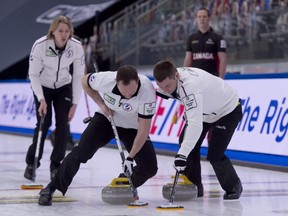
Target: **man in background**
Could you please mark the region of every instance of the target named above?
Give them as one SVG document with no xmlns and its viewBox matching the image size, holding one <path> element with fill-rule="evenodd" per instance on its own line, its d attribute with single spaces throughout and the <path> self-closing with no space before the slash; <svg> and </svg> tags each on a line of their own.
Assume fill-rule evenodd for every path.
<svg viewBox="0 0 288 216">
<path fill-rule="evenodd" d="M 227 62 L 226 49 L 226 42 L 221 35 L 216 33 L 209 25 L 210 21 L 210 15 L 209 11 L 205 8 L 200 8 L 196 14 L 196 20 L 199 30 L 188 37 L 187 42 L 186 48 L 186 52 L 183 64 L 184 67 L 196 67 L 204 70 L 210 73 L 223 79 L 225 75 L 226 71 Z"/>
<path fill-rule="evenodd" d="M 186 47 L 186 52 L 183 64 L 184 67 L 193 67 L 202 69 L 214 75 L 224 79 L 226 71 L 227 62 L 226 49 L 226 42 L 221 35 L 215 32 L 210 26 L 210 13 L 208 9 L 204 8 L 200 8 L 196 14 L 196 20 L 199 30 L 188 37 Z M 203 197 L 204 194 L 203 185 L 197 185 L 198 189 L 198 197 Z M 210 138 L 214 128 L 212 126 L 208 133 L 208 145 L 210 142 Z M 194 157 L 200 158 L 200 148 L 199 151 L 192 151 L 195 155 Z M 199 168 L 198 170 L 201 176 L 201 169 Z"/>
</svg>

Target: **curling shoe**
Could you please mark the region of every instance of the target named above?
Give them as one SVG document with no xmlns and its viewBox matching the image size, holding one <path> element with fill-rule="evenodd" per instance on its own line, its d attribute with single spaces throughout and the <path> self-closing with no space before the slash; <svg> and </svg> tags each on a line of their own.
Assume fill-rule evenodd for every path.
<svg viewBox="0 0 288 216">
<path fill-rule="evenodd" d="M 204 191 L 203 184 L 201 184 L 197 186 L 197 197 L 203 197 L 204 195 Z"/>
<path fill-rule="evenodd" d="M 224 200 L 235 200 L 239 199 L 242 193 L 243 189 L 241 181 L 239 180 L 235 186 L 234 186 L 232 190 L 228 192 L 226 190 L 226 192 L 223 197 Z"/>
<path fill-rule="evenodd" d="M 40 196 L 38 202 L 39 205 L 47 206 L 51 206 L 52 204 L 52 197 L 55 191 L 56 190 L 52 190 L 49 186 L 49 184 L 47 187 L 41 190 L 39 194 L 40 194 Z"/>
<path fill-rule="evenodd" d="M 27 166 L 24 173 L 24 177 L 29 180 L 32 180 L 33 178 L 33 165 L 27 165 Z"/>
</svg>

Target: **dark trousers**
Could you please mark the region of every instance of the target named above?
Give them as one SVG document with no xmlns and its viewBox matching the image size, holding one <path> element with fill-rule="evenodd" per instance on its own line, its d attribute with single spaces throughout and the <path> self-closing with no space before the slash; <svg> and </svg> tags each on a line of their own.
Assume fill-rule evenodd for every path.
<svg viewBox="0 0 288 216">
<path fill-rule="evenodd" d="M 65 158 L 60 166 L 56 175 L 48 185 L 53 189 L 57 189 L 65 194 L 74 177 L 78 171 L 81 163 L 86 163 L 90 159 L 91 159 L 98 149 L 106 145 L 111 140 L 115 137 L 110 122 L 104 115 L 95 112 L 95 114 L 81 136 L 78 146 L 73 149 Z M 157 172 L 157 163 L 156 154 L 151 141 L 148 137 L 144 145 L 134 158 L 136 165 L 133 170 L 133 174 L 131 175 L 132 181 L 135 187 L 138 187 L 145 183 L 148 179 L 154 176 Z M 137 129 L 128 129 L 117 127 L 119 137 L 128 152 L 130 151 L 137 133 Z M 108 166 L 103 165 L 103 169 L 108 169 Z M 97 162 L 101 164 L 101 161 Z"/>
<path fill-rule="evenodd" d="M 45 117 L 40 145 L 40 150 L 39 154 L 38 167 L 40 166 L 40 161 L 42 157 L 43 153 L 44 145 L 48 130 L 52 123 L 52 107 L 53 105 L 55 116 L 56 129 L 55 136 L 55 144 L 52 151 L 50 158 L 51 162 L 50 166 L 50 170 L 52 170 L 59 167 L 61 162 L 65 156 L 66 150 L 66 142 L 68 122 L 68 113 L 72 103 L 72 88 L 71 84 L 69 84 L 57 89 L 51 89 L 43 87 L 44 96 L 47 104 L 47 113 Z M 34 131 L 33 140 L 32 144 L 30 146 L 26 155 L 26 163 L 32 165 L 34 161 L 35 154 L 39 130 L 40 118 L 38 111 L 40 104 L 38 100 L 34 94 L 34 99 L 35 103 L 37 120 L 36 127 Z"/>
<path fill-rule="evenodd" d="M 210 135 L 210 139 L 208 147 L 207 159 L 210 163 L 214 170 L 218 180 L 223 190 L 227 191 L 231 191 L 233 187 L 240 180 L 229 158 L 224 154 L 227 148 L 237 126 L 242 117 L 242 108 L 240 103 L 233 111 L 220 119 L 214 123 L 203 123 L 203 130 L 200 137 L 197 142 L 195 146 L 191 152 L 188 156 L 187 161 L 187 166 L 184 172 L 188 179 L 196 185 L 202 184 L 200 158 L 201 160 L 200 149 L 203 141 L 206 135 L 209 130 Z M 183 138 L 187 125 L 185 125 L 182 131 L 179 139 L 179 143 L 182 143 Z"/>
</svg>

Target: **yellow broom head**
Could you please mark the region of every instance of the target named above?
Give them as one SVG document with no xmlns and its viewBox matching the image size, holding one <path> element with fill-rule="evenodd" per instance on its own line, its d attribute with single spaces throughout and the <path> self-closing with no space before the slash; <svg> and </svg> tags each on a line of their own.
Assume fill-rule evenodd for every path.
<svg viewBox="0 0 288 216">
<path fill-rule="evenodd" d="M 43 187 L 43 185 L 35 183 L 31 183 L 29 184 L 25 184 L 21 185 L 21 189 L 27 190 L 42 189 Z"/>
</svg>

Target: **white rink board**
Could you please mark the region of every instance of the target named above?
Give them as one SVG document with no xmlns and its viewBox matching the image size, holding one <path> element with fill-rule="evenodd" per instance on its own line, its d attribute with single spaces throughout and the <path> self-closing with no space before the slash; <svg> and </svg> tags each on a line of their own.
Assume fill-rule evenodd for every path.
<svg viewBox="0 0 288 216">
<path fill-rule="evenodd" d="M 243 118 L 239 125 L 229 146 L 229 149 L 250 152 L 265 153 L 279 155 L 288 156 L 288 138 L 287 134 L 288 124 L 288 101 L 287 97 L 288 87 L 287 88 L 288 79 L 284 78 L 280 79 L 245 79 L 225 80 L 230 84 L 238 91 L 241 98 L 242 98 Z M 28 82 L 22 82 L 18 83 L 12 82 L 2 83 L 0 85 L 0 127 L 8 130 L 14 128 L 33 129 L 36 121 L 35 116 L 35 110 L 33 110 L 33 102 L 32 91 Z M 152 122 L 152 126 L 150 134 L 151 139 L 155 142 L 177 144 L 179 135 L 184 123 L 181 116 L 176 125 L 171 122 L 178 105 L 174 100 L 164 100 L 157 97 L 157 110 Z M 83 123 L 83 119 L 88 116 L 87 111 L 84 93 L 83 93 L 74 118 L 71 124 L 71 131 L 77 134 L 81 134 L 86 125 Z M 90 111 L 92 116 L 97 107 L 88 96 Z M 183 111 L 180 106 L 180 113 Z M 54 129 L 54 122 L 51 128 Z"/>
</svg>

